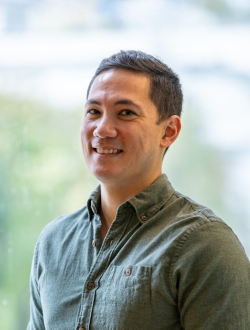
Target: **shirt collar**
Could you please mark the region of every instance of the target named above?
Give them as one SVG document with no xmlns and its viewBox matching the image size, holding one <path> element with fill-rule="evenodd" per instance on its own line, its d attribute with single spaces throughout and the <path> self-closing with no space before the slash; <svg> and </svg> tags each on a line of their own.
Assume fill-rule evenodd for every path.
<svg viewBox="0 0 250 330">
<path fill-rule="evenodd" d="M 127 201 L 132 205 L 135 210 L 138 219 L 141 223 L 145 223 L 151 218 L 162 208 L 164 204 L 166 204 L 174 193 L 174 190 L 166 175 L 163 174 L 157 178 L 152 184 L 142 191 Z"/>
<path fill-rule="evenodd" d="M 92 220 L 93 215 L 97 214 L 100 203 L 101 196 L 100 189 L 100 185 L 98 185 L 94 191 L 91 194 L 87 202 L 87 207 L 89 215 L 89 219 Z"/>
<path fill-rule="evenodd" d="M 156 214 L 171 197 L 174 193 L 174 190 L 166 175 L 162 173 L 152 184 L 136 195 L 123 204 L 129 203 L 135 210 L 138 220 L 142 223 L 146 222 Z M 89 198 L 87 203 L 87 207 L 89 214 L 89 219 L 92 220 L 93 215 L 97 214 L 100 203 L 101 195 L 100 190 L 100 185 L 99 184 L 95 190 L 92 193 Z"/>
</svg>

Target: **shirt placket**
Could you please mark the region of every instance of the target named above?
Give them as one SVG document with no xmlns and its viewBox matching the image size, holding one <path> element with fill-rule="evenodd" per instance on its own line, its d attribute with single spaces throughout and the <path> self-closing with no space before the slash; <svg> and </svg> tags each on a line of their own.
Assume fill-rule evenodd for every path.
<svg viewBox="0 0 250 330">
<path fill-rule="evenodd" d="M 96 299 L 96 291 L 99 286 L 100 279 L 102 275 L 108 267 L 112 259 L 112 254 L 116 247 L 119 241 L 123 236 L 127 226 L 129 222 L 127 217 L 131 218 L 131 215 L 128 214 L 130 209 L 128 205 L 126 206 L 124 205 L 118 212 L 116 218 L 114 222 L 111 226 L 104 240 L 101 245 L 99 252 L 97 252 L 96 260 L 94 261 L 91 269 L 86 279 L 83 287 L 83 291 L 81 300 L 81 304 L 79 309 L 78 322 L 76 329 L 79 330 L 86 330 L 90 329 L 91 317 L 93 312 L 95 297 Z M 97 239 L 94 238 L 91 243 L 93 248 L 98 249 Z M 99 216 L 95 214 L 95 220 L 100 221 Z M 124 221 L 124 211 L 126 214 L 126 221 Z M 96 232 L 94 237 L 98 236 Z"/>
</svg>

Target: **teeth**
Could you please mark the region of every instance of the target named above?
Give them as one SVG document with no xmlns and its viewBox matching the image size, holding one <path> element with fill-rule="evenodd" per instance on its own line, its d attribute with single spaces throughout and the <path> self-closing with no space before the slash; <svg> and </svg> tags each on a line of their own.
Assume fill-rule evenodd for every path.
<svg viewBox="0 0 250 330">
<path fill-rule="evenodd" d="M 102 154 L 115 154 L 119 152 L 119 150 L 117 149 L 102 149 L 98 148 L 96 149 L 97 153 Z"/>
</svg>

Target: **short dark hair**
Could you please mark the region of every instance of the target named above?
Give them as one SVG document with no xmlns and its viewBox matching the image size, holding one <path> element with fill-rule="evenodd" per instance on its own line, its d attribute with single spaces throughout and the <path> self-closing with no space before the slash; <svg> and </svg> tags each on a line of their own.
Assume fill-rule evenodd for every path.
<svg viewBox="0 0 250 330">
<path fill-rule="evenodd" d="M 120 52 L 102 60 L 89 84 L 87 92 L 87 97 L 94 81 L 97 76 L 104 71 L 112 69 L 124 69 L 144 74 L 150 78 L 150 98 L 156 106 L 159 114 L 159 118 L 158 123 L 167 118 L 173 115 L 181 116 L 182 108 L 183 96 L 180 82 L 178 76 L 168 66 L 158 59 L 141 51 L 130 50 L 128 51 L 120 51 Z"/>
</svg>

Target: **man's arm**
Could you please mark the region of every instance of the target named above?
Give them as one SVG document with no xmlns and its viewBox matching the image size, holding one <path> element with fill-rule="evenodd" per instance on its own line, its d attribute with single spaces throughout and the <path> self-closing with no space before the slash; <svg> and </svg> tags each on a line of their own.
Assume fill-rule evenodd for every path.
<svg viewBox="0 0 250 330">
<path fill-rule="evenodd" d="M 32 263 L 30 281 L 30 320 L 28 325 L 27 330 L 45 330 L 45 326 L 44 325 L 42 307 L 40 298 L 40 294 L 37 281 L 37 264 L 39 248 L 39 244 L 37 244 L 35 250 L 33 259 Z"/>
<path fill-rule="evenodd" d="M 250 263 L 242 247 L 237 238 L 229 227 L 222 223 L 212 221 L 201 225 L 198 229 L 183 237 L 178 256 L 175 259 L 172 270 L 173 270 L 172 285 L 174 285 L 173 294 L 177 297 L 181 323 L 184 330 L 250 330 Z"/>
</svg>

